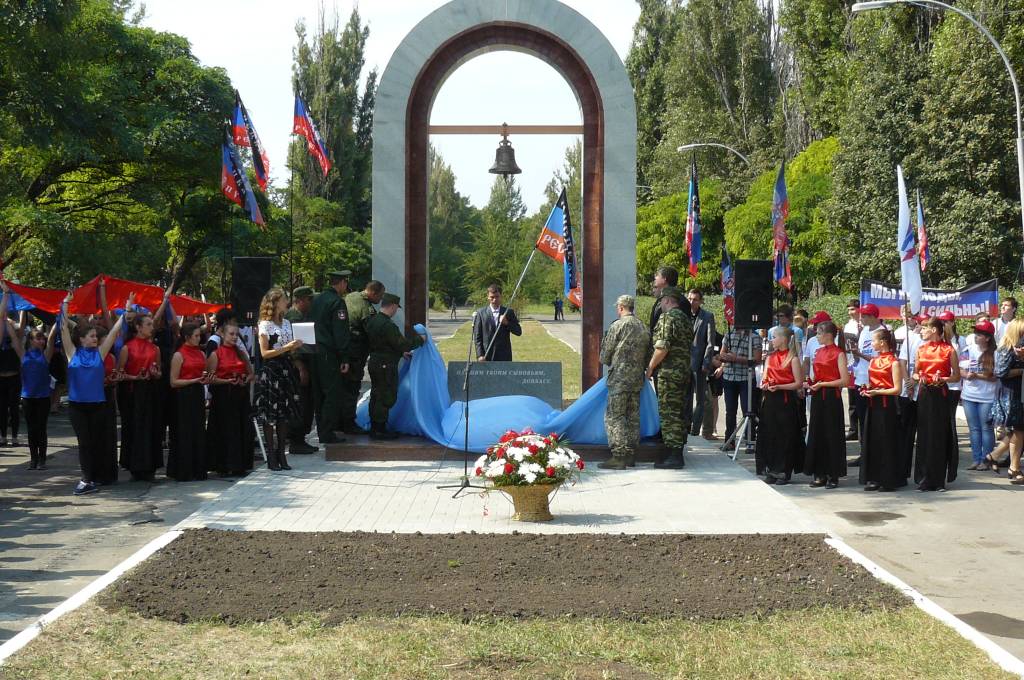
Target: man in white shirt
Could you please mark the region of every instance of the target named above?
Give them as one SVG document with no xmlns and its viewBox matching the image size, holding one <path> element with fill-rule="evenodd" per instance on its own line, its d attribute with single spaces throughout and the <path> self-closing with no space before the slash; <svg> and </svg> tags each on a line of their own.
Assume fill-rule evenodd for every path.
<svg viewBox="0 0 1024 680">
<path fill-rule="evenodd" d="M 1006 327 L 1016 318 L 1018 307 L 1018 301 L 1013 297 L 1007 297 L 1002 300 L 1000 307 L 1000 315 L 993 322 L 995 329 L 995 342 L 998 345 L 1006 331 Z"/>
<path fill-rule="evenodd" d="M 874 331 L 881 327 L 879 319 L 880 311 L 876 305 L 869 303 L 862 306 L 858 309 L 861 328 L 856 349 L 852 352 L 857 359 L 857 363 L 854 369 L 854 383 L 858 388 L 868 386 L 869 380 L 869 363 L 877 354 L 872 345 L 872 336 Z M 868 404 L 868 399 L 862 396 L 858 390 L 856 394 L 856 407 L 859 426 L 860 441 L 863 446 L 865 434 L 864 427 Z M 848 466 L 856 467 L 860 465 L 860 456 L 855 460 L 850 462 Z"/>
<path fill-rule="evenodd" d="M 858 310 L 860 306 L 858 299 L 850 299 L 847 306 L 848 320 L 842 329 L 843 339 L 836 338 L 845 349 L 847 346 L 847 335 L 858 339 L 861 328 Z M 853 441 L 859 439 L 859 429 L 858 412 L 856 408 L 856 397 L 857 391 L 855 385 L 847 387 L 848 405 L 848 428 L 846 434 L 846 441 Z M 856 368 L 857 360 L 852 353 L 847 352 L 847 363 L 851 376 Z"/>
</svg>

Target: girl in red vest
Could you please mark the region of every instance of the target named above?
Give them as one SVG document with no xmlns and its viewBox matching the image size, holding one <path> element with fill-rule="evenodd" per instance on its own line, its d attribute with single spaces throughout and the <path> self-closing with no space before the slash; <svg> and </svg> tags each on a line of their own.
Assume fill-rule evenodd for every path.
<svg viewBox="0 0 1024 680">
<path fill-rule="evenodd" d="M 814 478 L 809 486 L 833 489 L 838 486 L 838 479 L 846 475 L 847 470 L 844 428 L 844 409 L 841 390 L 850 383 L 845 352 L 835 344 L 837 328 L 833 322 L 826 321 L 816 325 L 816 333 L 820 346 L 813 358 L 813 368 L 814 380 L 808 386 L 811 396 L 811 406 L 806 454 L 804 462 L 804 473 Z"/>
<path fill-rule="evenodd" d="M 206 369 L 210 376 L 211 394 L 211 403 L 207 428 L 206 446 L 213 453 L 215 469 L 225 475 L 240 476 L 253 468 L 253 439 L 255 432 L 251 418 L 249 395 L 249 384 L 253 379 L 253 371 L 248 358 L 239 346 L 239 329 L 234 321 L 225 323 L 220 329 L 221 343 L 207 359 Z"/>
<path fill-rule="evenodd" d="M 878 355 L 872 359 L 869 365 L 869 386 L 861 393 L 869 399 L 865 427 L 865 434 L 859 480 L 866 491 L 892 491 L 907 484 L 904 461 L 901 448 L 900 417 L 897 403 L 903 385 L 903 369 L 893 351 L 894 343 L 891 332 L 881 327 L 872 334 L 872 347 Z"/>
<path fill-rule="evenodd" d="M 939 318 L 931 318 L 923 325 L 921 331 L 923 343 L 919 348 L 913 376 L 921 385 L 918 402 L 918 428 L 914 476 L 919 491 L 945 491 L 946 483 L 956 480 L 958 451 L 955 433 L 953 429 L 952 406 L 948 385 L 960 382 L 959 359 L 957 351 L 944 337 L 944 323 Z"/>
<path fill-rule="evenodd" d="M 788 484 L 803 447 L 800 425 L 800 412 L 804 404 L 797 394 L 803 382 L 799 348 L 793 332 L 789 327 L 779 326 L 774 329 L 772 344 L 773 351 L 768 357 L 762 382 L 763 401 L 761 406 L 755 453 L 755 458 L 758 474 L 765 474 L 765 483 L 779 485 Z"/>
</svg>

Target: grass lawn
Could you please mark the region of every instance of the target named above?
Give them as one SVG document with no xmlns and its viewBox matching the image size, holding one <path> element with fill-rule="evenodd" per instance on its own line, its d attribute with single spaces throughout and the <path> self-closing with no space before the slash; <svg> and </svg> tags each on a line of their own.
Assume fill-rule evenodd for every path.
<svg viewBox="0 0 1024 680">
<path fill-rule="evenodd" d="M 3 678 L 67 679 L 120 677 L 131 678 L 440 678 L 826 678 L 1008 678 L 979 651 L 948 628 L 912 606 L 893 611 L 810 610 L 769 617 L 718 621 L 663 620 L 644 623 L 593 619 L 526 620 L 496 619 L 465 623 L 454 619 L 413 617 L 360 619 L 328 628 L 312 617 L 283 622 L 230 626 L 218 623 L 178 624 L 122 612 L 108 612 L 91 603 L 59 620 L 0 669 Z"/>
<path fill-rule="evenodd" d="M 562 362 L 563 399 L 577 399 L 581 392 L 581 356 L 566 344 L 549 335 L 539 322 L 532 320 L 523 320 L 521 324 L 523 331 L 522 336 L 513 339 L 513 352 L 515 360 L 524 361 L 537 361 Z M 454 361 L 465 362 L 467 349 L 472 330 L 471 323 L 467 321 L 453 336 L 436 343 L 445 362 Z"/>
</svg>

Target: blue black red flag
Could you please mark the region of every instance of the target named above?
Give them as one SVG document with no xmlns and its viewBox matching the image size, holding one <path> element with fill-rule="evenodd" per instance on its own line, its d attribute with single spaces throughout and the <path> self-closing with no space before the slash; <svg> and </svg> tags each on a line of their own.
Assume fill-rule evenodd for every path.
<svg viewBox="0 0 1024 680">
<path fill-rule="evenodd" d="M 316 158 L 321 167 L 325 177 L 332 166 L 326 147 L 316 127 L 302 98 L 296 93 L 294 112 L 293 134 L 298 134 L 306 139 L 309 152 Z"/>
<path fill-rule="evenodd" d="M 785 222 L 789 212 L 789 203 L 785 180 L 785 161 L 783 161 L 778 174 L 773 193 L 772 218 L 774 262 L 774 278 L 779 284 L 790 290 L 792 286 L 792 279 L 789 258 L 790 241 L 786 229 Z"/>
<path fill-rule="evenodd" d="M 222 168 L 221 187 L 224 195 L 244 209 L 252 222 L 264 228 L 265 223 L 251 186 L 242 166 L 240 159 L 232 143 L 230 134 L 227 134 L 222 145 Z"/>
<path fill-rule="evenodd" d="M 724 315 L 728 326 L 733 326 L 735 318 L 735 278 L 734 271 L 730 256 L 727 249 L 724 241 L 722 247 L 721 272 L 720 281 L 724 304 Z"/>
<path fill-rule="evenodd" d="M 917 192 L 917 222 L 918 252 L 920 263 L 920 268 L 923 273 L 930 261 L 930 249 L 926 229 L 924 213 L 919 190 Z"/>
<path fill-rule="evenodd" d="M 236 89 L 236 104 L 232 124 L 232 136 L 235 145 L 247 147 L 251 149 L 255 174 L 262 190 L 266 191 L 269 173 L 269 163 L 265 148 L 262 144 L 239 94 Z"/>
</svg>

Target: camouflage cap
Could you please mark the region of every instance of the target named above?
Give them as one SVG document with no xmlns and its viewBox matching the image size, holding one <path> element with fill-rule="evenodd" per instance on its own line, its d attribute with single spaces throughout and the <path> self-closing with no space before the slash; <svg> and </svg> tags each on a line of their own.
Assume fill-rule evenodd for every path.
<svg viewBox="0 0 1024 680">
<path fill-rule="evenodd" d="M 671 298 L 680 303 L 684 300 L 685 296 L 683 292 L 679 287 L 668 286 L 662 289 L 661 294 L 661 298 Z"/>
<path fill-rule="evenodd" d="M 382 304 L 392 304 L 396 305 L 401 309 L 400 301 L 400 297 L 391 293 L 387 293 L 385 292 L 382 296 Z"/>
<path fill-rule="evenodd" d="M 311 298 L 315 296 L 315 292 L 313 288 L 308 286 L 299 286 L 294 289 L 292 293 L 293 299 L 306 298 Z"/>
</svg>

